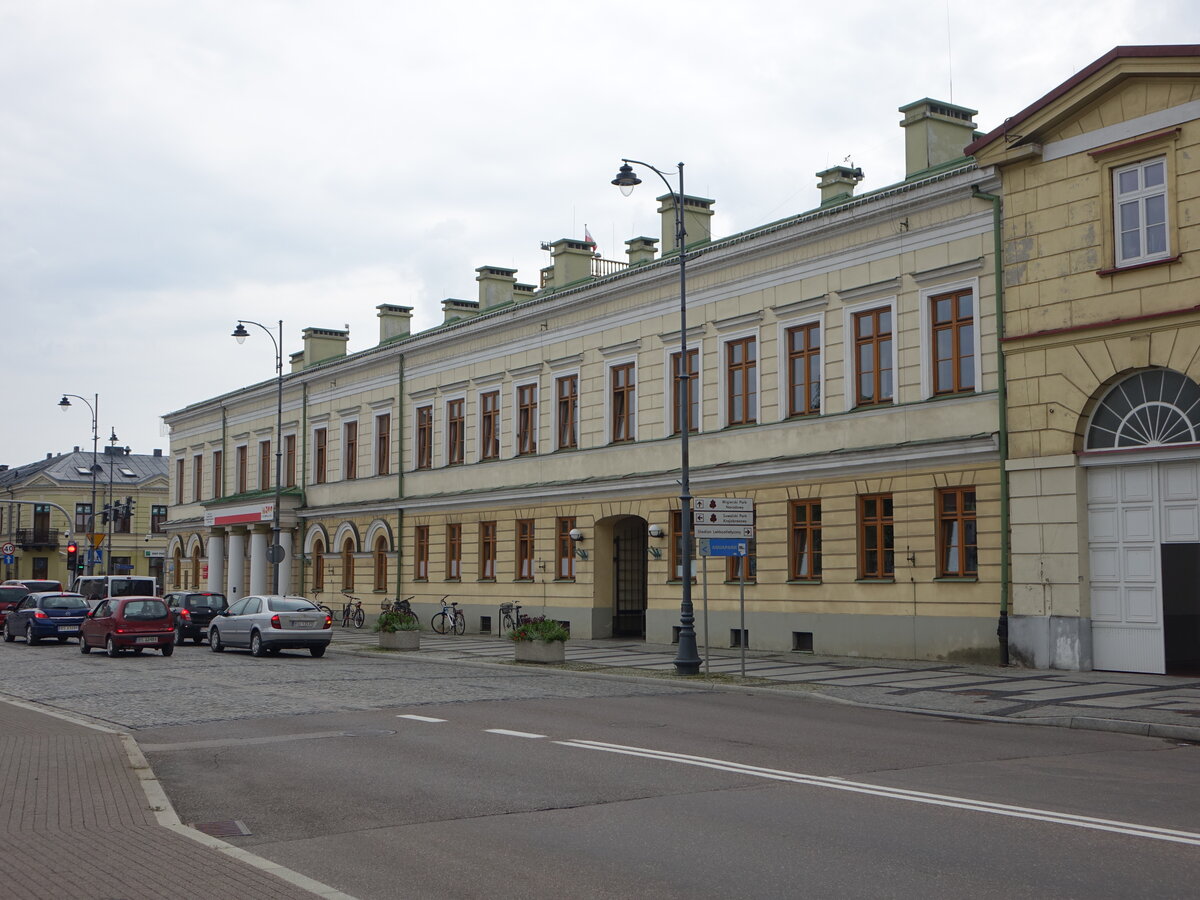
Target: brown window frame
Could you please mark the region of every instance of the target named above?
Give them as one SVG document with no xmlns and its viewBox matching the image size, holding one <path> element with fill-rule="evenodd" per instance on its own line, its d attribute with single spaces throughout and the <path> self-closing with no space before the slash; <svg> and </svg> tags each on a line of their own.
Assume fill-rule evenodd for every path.
<svg viewBox="0 0 1200 900">
<path fill-rule="evenodd" d="M 631 442 L 635 439 L 634 434 L 635 421 L 634 416 L 634 405 L 636 401 L 636 363 L 628 362 L 611 366 L 609 370 L 609 380 L 611 404 L 610 443 L 620 443 Z"/>
<path fill-rule="evenodd" d="M 433 405 L 425 405 L 417 408 L 416 413 L 416 454 L 415 469 L 432 469 L 433 449 Z"/>
<path fill-rule="evenodd" d="M 515 576 L 514 581 L 525 582 L 531 582 L 535 580 L 535 519 L 518 519 L 515 524 L 516 562 Z"/>
<path fill-rule="evenodd" d="M 328 437 L 326 427 L 314 429 L 314 484 L 324 484 L 327 480 L 327 458 L 328 448 L 327 443 Z"/>
<path fill-rule="evenodd" d="M 245 494 L 248 490 L 248 445 L 240 445 L 236 450 L 235 494 Z"/>
<path fill-rule="evenodd" d="M 165 524 L 168 518 L 168 509 L 166 505 L 160 504 L 151 505 L 151 516 L 150 533 L 155 534 L 160 534 L 165 533 Z"/>
<path fill-rule="evenodd" d="M 499 427 L 500 423 L 500 390 L 494 390 L 479 394 L 480 414 L 480 460 L 487 460 L 498 459 L 500 455 Z"/>
<path fill-rule="evenodd" d="M 465 461 L 465 401 L 462 397 L 445 401 L 446 414 L 447 466 L 462 465 Z"/>
<path fill-rule="evenodd" d="M 358 421 L 350 421 L 343 423 L 342 435 L 343 465 L 344 480 L 355 480 L 357 476 L 358 450 Z"/>
<path fill-rule="evenodd" d="M 92 517 L 93 511 L 91 502 L 84 503 L 75 503 L 75 509 L 74 530 L 78 533 L 86 533 L 92 531 Z M 165 521 L 166 516 L 165 511 L 166 507 L 162 507 L 164 511 L 163 517 Z"/>
<path fill-rule="evenodd" d="M 479 522 L 479 573 L 478 577 L 480 581 L 496 581 L 497 542 L 497 523 L 493 520 Z"/>
<path fill-rule="evenodd" d="M 271 486 L 271 461 L 272 441 L 268 439 L 259 442 L 259 490 L 264 491 L 270 490 Z"/>
<path fill-rule="evenodd" d="M 978 578 L 978 535 L 976 490 L 973 485 L 938 489 L 937 494 L 938 540 L 938 578 Z M 953 500 L 953 508 L 947 509 L 948 500 Z M 957 565 L 951 565 L 951 559 L 957 559 Z"/>
<path fill-rule="evenodd" d="M 427 582 L 429 578 L 429 525 L 416 525 L 414 529 L 414 581 Z"/>
<path fill-rule="evenodd" d="M 203 454 L 195 454 L 193 457 L 193 466 L 192 479 L 193 481 L 192 502 L 200 502 L 202 499 L 203 465 Z"/>
<path fill-rule="evenodd" d="M 699 391 L 700 387 L 699 370 L 699 348 L 689 348 L 687 352 L 688 368 L 688 391 L 689 395 L 688 418 L 689 433 L 698 433 L 700 429 L 700 414 Z M 681 431 L 680 414 L 680 399 L 682 376 L 680 361 L 682 351 L 676 351 L 669 356 L 672 375 L 671 392 L 671 411 L 672 435 L 679 435 Z"/>
<path fill-rule="evenodd" d="M 284 437 L 284 469 L 285 487 L 294 487 L 296 484 L 296 434 L 289 434 Z"/>
<path fill-rule="evenodd" d="M 892 493 L 862 494 L 857 499 L 858 520 L 857 524 L 858 574 L 860 580 L 894 580 L 895 533 L 894 528 L 894 501 Z M 873 565 L 871 553 L 876 554 Z M 872 503 L 875 511 L 871 512 Z"/>
<path fill-rule="evenodd" d="M 390 474 L 391 418 L 391 413 L 382 413 L 375 416 L 375 476 L 385 476 Z"/>
<path fill-rule="evenodd" d="M 724 345 L 725 355 L 726 402 L 726 425 L 730 427 L 757 424 L 758 387 L 757 382 L 757 338 L 753 335 L 726 341 Z M 740 353 L 740 358 L 734 358 Z"/>
<path fill-rule="evenodd" d="M 313 588 L 315 592 L 320 592 L 324 591 L 325 581 L 325 546 L 323 541 L 319 538 L 314 541 L 313 548 L 313 561 L 314 565 L 313 578 Z"/>
<path fill-rule="evenodd" d="M 537 453 L 537 408 L 538 402 L 537 393 L 538 386 L 535 382 L 517 386 L 516 391 L 517 422 L 516 433 L 516 456 L 533 455 Z"/>
<path fill-rule="evenodd" d="M 348 537 L 343 542 L 341 553 L 341 560 L 343 569 L 342 576 L 342 591 L 351 591 L 355 589 L 355 546 L 352 538 Z"/>
<path fill-rule="evenodd" d="M 386 536 L 380 535 L 376 540 L 373 550 L 373 590 L 386 592 L 388 588 L 388 568 L 387 561 L 388 546 Z"/>
<path fill-rule="evenodd" d="M 821 371 L 822 339 L 820 322 L 810 322 L 785 329 L 785 336 L 787 357 L 788 399 L 788 417 L 819 414 L 821 403 Z"/>
<path fill-rule="evenodd" d="M 671 510 L 669 514 L 669 561 L 668 582 L 682 582 L 682 518 L 679 510 Z M 695 534 L 693 529 L 692 536 L 692 549 L 691 562 L 694 569 L 696 567 L 697 549 Z M 692 582 L 696 583 L 696 575 L 692 574 Z"/>
<path fill-rule="evenodd" d="M 894 373 L 895 349 L 894 334 L 895 318 L 893 309 L 889 306 L 880 306 L 854 313 L 852 317 L 855 379 L 854 388 L 855 406 L 871 406 L 893 403 L 895 394 Z M 870 370 L 863 369 L 862 349 L 869 349 L 871 355 Z M 864 392 L 864 378 L 870 378 L 873 386 L 871 394 Z M 871 325 L 870 332 L 863 335 L 861 324 L 869 321 Z M 886 315 L 887 323 L 884 331 L 883 319 Z M 887 384 L 886 393 L 883 387 L 886 378 Z"/>
<path fill-rule="evenodd" d="M 574 373 L 556 378 L 557 436 L 557 450 L 578 448 L 578 391 L 579 375 Z"/>
<path fill-rule="evenodd" d="M 974 348 L 975 326 L 975 302 L 973 289 L 966 288 L 930 296 L 929 301 L 932 391 L 934 396 L 973 392 L 976 388 L 977 368 Z M 938 340 L 944 333 L 950 336 L 949 354 L 943 354 Z M 949 369 L 949 384 L 943 384 L 942 368 L 944 363 Z M 965 316 L 960 312 L 964 298 L 970 303 L 970 310 Z M 964 361 L 968 362 L 970 367 L 969 383 L 964 376 Z M 939 309 L 945 304 L 950 304 L 946 314 L 939 315 Z M 968 346 L 964 354 L 962 346 L 964 333 Z"/>
<path fill-rule="evenodd" d="M 790 581 L 820 581 L 822 576 L 821 546 L 822 542 L 821 499 L 804 499 L 789 501 L 789 572 L 788 577 Z"/>
<path fill-rule="evenodd" d="M 176 504 L 181 506 L 184 502 L 184 484 L 185 460 L 182 456 L 176 459 Z"/>
<path fill-rule="evenodd" d="M 462 525 L 458 523 L 446 523 L 446 568 L 445 581 L 460 581 L 462 569 Z"/>
<path fill-rule="evenodd" d="M 556 536 L 556 568 L 555 579 L 559 581 L 575 581 L 575 564 L 574 543 L 569 534 L 576 526 L 576 517 L 557 517 L 555 526 Z"/>
<path fill-rule="evenodd" d="M 212 497 L 215 499 L 223 496 L 223 450 L 214 450 L 212 454 Z"/>
</svg>

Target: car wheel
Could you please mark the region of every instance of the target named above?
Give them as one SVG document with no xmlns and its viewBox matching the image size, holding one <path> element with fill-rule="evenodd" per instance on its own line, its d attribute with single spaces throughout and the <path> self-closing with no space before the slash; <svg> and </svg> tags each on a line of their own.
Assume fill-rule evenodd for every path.
<svg viewBox="0 0 1200 900">
<path fill-rule="evenodd" d="M 177 626 L 174 630 L 174 645 L 183 645 L 185 641 L 185 638 L 183 630 L 181 626 Z"/>
<path fill-rule="evenodd" d="M 251 634 L 250 649 L 251 655 L 260 659 L 268 654 L 263 644 L 260 633 L 256 631 Z"/>
<path fill-rule="evenodd" d="M 215 628 L 210 630 L 209 638 L 210 648 L 213 652 L 218 653 L 223 652 L 224 648 L 221 642 L 219 631 Z"/>
<path fill-rule="evenodd" d="M 323 646 L 314 646 L 310 647 L 310 653 L 313 658 L 321 658 L 325 653 L 327 647 Z"/>
<path fill-rule="evenodd" d="M 110 634 L 106 639 L 106 654 L 111 658 L 118 658 L 121 652 L 115 643 L 113 638 Z"/>
<path fill-rule="evenodd" d="M 172 655 L 174 651 L 174 643 L 168 643 L 166 644 L 160 645 L 160 650 L 163 657 L 168 657 Z"/>
<path fill-rule="evenodd" d="M 7 620 L 4 625 L 3 638 L 5 642 L 13 642 L 15 639 L 15 635 L 10 631 L 9 626 Z"/>
<path fill-rule="evenodd" d="M 40 642 L 40 638 L 34 636 L 32 624 L 27 624 L 25 636 L 27 644 L 31 646 Z"/>
<path fill-rule="evenodd" d="M 91 649 L 86 642 L 85 636 L 81 633 L 79 639 L 80 652 L 85 655 L 89 654 Z"/>
</svg>

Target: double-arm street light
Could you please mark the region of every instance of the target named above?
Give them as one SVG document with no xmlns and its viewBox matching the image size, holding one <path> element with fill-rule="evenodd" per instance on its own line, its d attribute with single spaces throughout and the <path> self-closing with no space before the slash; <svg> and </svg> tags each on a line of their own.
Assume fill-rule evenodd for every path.
<svg viewBox="0 0 1200 900">
<path fill-rule="evenodd" d="M 688 362 L 686 282 L 686 233 L 684 223 L 684 162 L 677 163 L 678 191 L 674 189 L 663 172 L 648 163 L 630 159 L 622 159 L 622 164 L 613 182 L 627 197 L 641 181 L 634 172 L 632 166 L 639 165 L 651 170 L 661 178 L 675 202 L 676 249 L 678 253 L 681 351 L 677 376 L 680 382 L 678 393 L 678 418 L 680 425 L 681 477 L 680 514 L 681 520 L 682 596 L 677 655 L 674 664 L 679 675 L 694 675 L 699 673 L 701 661 L 698 651 L 694 626 L 694 611 L 692 599 L 692 500 L 690 489 L 689 443 L 691 398 L 690 369 Z"/>
<path fill-rule="evenodd" d="M 94 394 L 93 401 L 89 402 L 86 398 L 80 395 L 64 393 L 58 404 L 59 408 L 65 413 L 72 405 L 69 398 L 78 399 L 88 407 L 92 415 L 93 445 L 93 456 L 91 470 L 91 502 L 89 524 L 89 546 L 92 541 L 90 534 L 95 532 L 95 525 L 97 482 L 96 480 L 99 467 L 97 459 L 98 431 L 98 394 Z M 89 575 L 94 573 L 94 553 L 88 552 L 87 571 Z M 69 579 L 73 580 L 76 573 L 72 572 Z"/>
<path fill-rule="evenodd" d="M 273 539 L 268 558 L 272 565 L 272 594 L 279 594 L 280 568 L 283 552 L 280 542 L 280 521 L 282 454 L 282 412 L 283 390 L 282 320 L 278 320 L 278 338 L 266 326 L 251 320 L 237 320 L 237 324 L 231 335 L 242 345 L 250 333 L 243 327 L 247 324 L 255 325 L 264 331 L 272 341 L 275 347 L 277 380 L 277 399 L 275 441 L 275 486 L 272 525 Z"/>
</svg>

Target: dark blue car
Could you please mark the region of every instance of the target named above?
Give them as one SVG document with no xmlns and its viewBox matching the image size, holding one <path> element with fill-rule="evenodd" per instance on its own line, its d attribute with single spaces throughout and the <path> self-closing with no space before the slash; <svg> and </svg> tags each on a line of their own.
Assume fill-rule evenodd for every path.
<svg viewBox="0 0 1200 900">
<path fill-rule="evenodd" d="M 6 617 L 3 628 L 4 642 L 13 642 L 17 635 L 23 635 L 29 645 L 33 645 L 43 639 L 56 638 L 61 644 L 70 638 L 79 636 L 80 626 L 89 611 L 88 603 L 80 594 L 59 592 L 41 592 L 28 594 Z"/>
</svg>

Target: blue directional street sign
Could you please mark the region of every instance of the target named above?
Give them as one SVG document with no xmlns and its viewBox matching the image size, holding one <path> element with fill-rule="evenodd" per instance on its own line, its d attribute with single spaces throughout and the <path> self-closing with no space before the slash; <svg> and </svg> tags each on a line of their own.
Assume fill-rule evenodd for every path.
<svg viewBox="0 0 1200 900">
<path fill-rule="evenodd" d="M 732 556 L 743 557 L 748 554 L 748 542 L 744 540 L 712 538 L 702 542 L 707 544 L 707 550 L 706 555 L 728 557 Z"/>
<path fill-rule="evenodd" d="M 103 551 L 98 549 L 91 551 L 92 555 L 91 562 L 96 563 L 101 563 L 103 560 Z"/>
<path fill-rule="evenodd" d="M 15 560 L 15 556 L 11 555 L 3 555 L 2 560 L 3 564 L 8 565 L 12 565 Z"/>
</svg>

